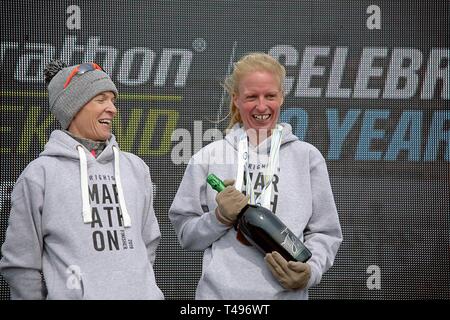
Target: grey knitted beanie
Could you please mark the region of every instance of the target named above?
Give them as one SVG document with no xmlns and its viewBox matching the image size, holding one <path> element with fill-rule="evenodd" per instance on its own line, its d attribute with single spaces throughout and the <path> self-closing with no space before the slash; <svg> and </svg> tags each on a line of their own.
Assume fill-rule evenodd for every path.
<svg viewBox="0 0 450 320">
<path fill-rule="evenodd" d="M 68 128 L 72 120 L 81 108 L 97 95 L 106 91 L 112 91 L 117 98 L 118 91 L 111 79 L 104 71 L 98 70 L 88 71 L 82 74 L 75 74 L 66 88 L 64 90 L 64 85 L 72 70 L 78 66 L 64 67 L 64 64 L 56 63 L 61 69 L 49 80 L 48 87 L 50 110 L 64 129 Z M 55 64 L 51 65 L 54 69 Z M 53 63 L 52 61 L 49 65 Z"/>
</svg>

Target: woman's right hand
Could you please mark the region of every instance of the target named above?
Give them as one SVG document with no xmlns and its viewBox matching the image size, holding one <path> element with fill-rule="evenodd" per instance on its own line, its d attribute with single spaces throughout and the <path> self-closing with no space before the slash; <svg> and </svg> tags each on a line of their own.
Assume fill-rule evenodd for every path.
<svg viewBox="0 0 450 320">
<path fill-rule="evenodd" d="M 229 226 L 232 226 L 236 220 L 240 212 L 245 206 L 248 202 L 248 197 L 233 187 L 235 180 L 224 180 L 224 184 L 226 188 L 217 194 L 216 199 L 218 206 L 215 213 L 217 218 L 220 222 Z"/>
</svg>

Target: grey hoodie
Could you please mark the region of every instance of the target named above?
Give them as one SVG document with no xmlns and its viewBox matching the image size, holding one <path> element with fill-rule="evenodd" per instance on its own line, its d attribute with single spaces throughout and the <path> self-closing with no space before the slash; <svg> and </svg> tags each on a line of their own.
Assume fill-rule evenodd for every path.
<svg viewBox="0 0 450 320">
<path fill-rule="evenodd" d="M 164 299 L 163 294 L 156 284 L 153 267 L 156 249 L 160 240 L 160 230 L 153 210 L 152 185 L 148 166 L 137 156 L 124 152 L 118 152 L 120 166 L 114 170 L 116 161 L 113 149 L 119 150 L 113 135 L 104 150 L 96 159 L 79 143 L 64 132 L 57 130 L 51 133 L 49 140 L 40 156 L 28 165 L 17 180 L 11 196 L 11 212 L 5 241 L 2 247 L 2 258 L 0 262 L 0 272 L 11 287 L 11 299 Z M 86 155 L 86 175 L 80 170 L 80 151 Z M 127 210 L 131 226 L 125 228 L 122 213 Z M 92 216 L 82 214 L 83 205 L 88 207 Z M 87 202 L 82 200 L 82 189 L 88 194 Z M 116 175 L 122 176 L 120 189 Z M 46 282 L 44 284 L 41 279 L 41 272 Z"/>
<path fill-rule="evenodd" d="M 314 146 L 302 141 L 292 134 L 290 125 L 283 123 L 282 138 L 279 160 L 279 170 L 275 173 L 271 209 L 305 244 L 312 253 L 312 258 L 307 262 L 311 267 L 311 278 L 305 290 L 288 290 L 283 288 L 271 273 L 264 260 L 264 256 L 255 247 L 242 245 L 236 238 L 236 231 L 219 222 L 214 213 L 216 206 L 216 192 L 206 184 L 206 177 L 211 172 L 223 179 L 235 179 L 237 172 L 237 151 L 239 138 L 244 130 L 236 124 L 226 138 L 207 145 L 191 158 L 175 198 L 169 211 L 169 217 L 176 231 L 180 243 L 183 248 L 191 250 L 204 250 L 202 273 L 196 292 L 196 299 L 308 299 L 307 289 L 319 283 L 323 274 L 332 266 L 336 254 L 342 240 L 342 235 L 324 158 Z M 250 148 L 250 160 L 249 167 L 253 187 L 257 193 L 261 189 L 261 169 L 265 163 L 265 157 L 270 146 L 270 137 L 256 148 Z"/>
</svg>

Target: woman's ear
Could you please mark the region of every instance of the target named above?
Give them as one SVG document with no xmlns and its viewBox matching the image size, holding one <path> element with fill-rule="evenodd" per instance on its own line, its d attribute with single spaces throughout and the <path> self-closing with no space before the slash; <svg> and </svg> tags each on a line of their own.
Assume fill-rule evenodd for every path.
<svg viewBox="0 0 450 320">
<path fill-rule="evenodd" d="M 232 99 L 233 103 L 236 107 L 239 111 L 239 105 L 237 103 L 238 98 L 238 94 L 234 93 L 232 95 Z"/>
</svg>

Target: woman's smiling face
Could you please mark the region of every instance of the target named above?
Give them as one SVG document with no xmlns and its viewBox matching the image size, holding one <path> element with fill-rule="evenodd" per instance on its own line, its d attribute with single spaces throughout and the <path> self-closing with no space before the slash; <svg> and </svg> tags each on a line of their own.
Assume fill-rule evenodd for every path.
<svg viewBox="0 0 450 320">
<path fill-rule="evenodd" d="M 96 141 L 105 141 L 109 139 L 111 135 L 111 127 L 112 121 L 117 113 L 117 110 L 115 106 L 115 96 L 113 92 L 103 92 L 91 99 L 75 116 L 70 124 L 68 130 L 76 136 Z"/>
<path fill-rule="evenodd" d="M 266 71 L 254 71 L 244 76 L 241 80 L 238 86 L 238 91 L 233 97 L 234 103 L 238 109 L 245 129 L 255 129 L 257 132 L 266 130 L 270 136 L 270 130 L 276 126 L 278 119 L 281 106 L 284 100 L 281 85 L 278 78 L 271 73 Z"/>
</svg>

